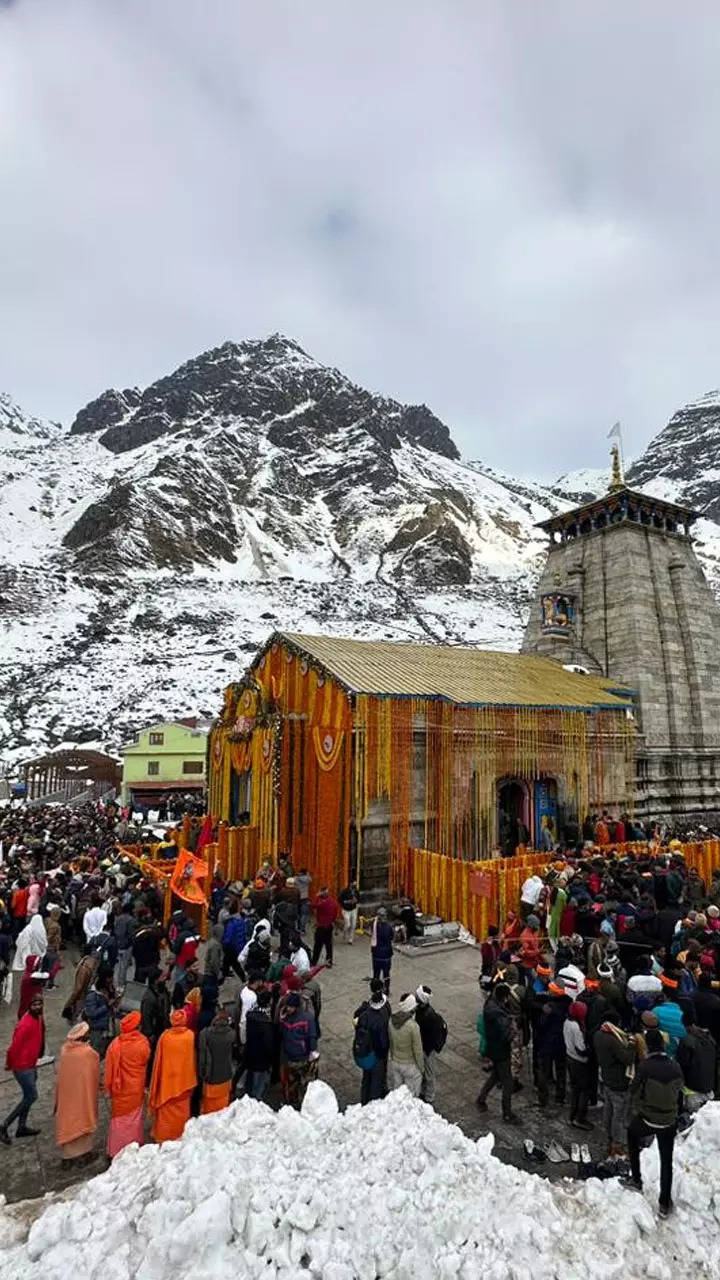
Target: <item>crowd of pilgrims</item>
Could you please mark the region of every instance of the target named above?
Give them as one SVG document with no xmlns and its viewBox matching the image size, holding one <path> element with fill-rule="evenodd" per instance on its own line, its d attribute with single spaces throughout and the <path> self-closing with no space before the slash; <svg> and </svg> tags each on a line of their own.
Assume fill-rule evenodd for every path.
<svg viewBox="0 0 720 1280">
<path fill-rule="evenodd" d="M 716 1095 L 720 1016 L 720 868 L 713 871 L 708 885 L 686 861 L 679 841 L 671 838 L 665 853 L 653 856 L 586 846 L 581 854 L 559 859 L 542 874 L 529 874 L 522 887 L 519 911 L 509 911 L 501 927 L 493 926 L 482 945 L 481 986 L 486 996 L 478 1019 L 481 1053 L 486 1057 L 488 1075 L 476 1102 L 480 1110 L 488 1110 L 487 1098 L 496 1085 L 501 1091 L 503 1120 L 514 1125 L 513 1096 L 522 1089 L 525 1061 L 541 1110 L 569 1105 L 569 1124 L 580 1135 L 598 1127 L 606 1145 L 609 1171 L 623 1170 L 623 1157 L 629 1157 L 628 1186 L 640 1187 L 639 1151 L 644 1140 L 657 1138 L 661 1160 L 660 1213 L 670 1212 L 674 1137 L 697 1109 Z M 556 1142 L 544 1149 L 525 1144 L 529 1160 L 568 1158 Z M 595 1124 L 587 1115 L 598 1108 Z"/>
<path fill-rule="evenodd" d="M 334 941 L 339 928 L 348 946 L 354 942 L 358 909 L 357 887 L 351 883 L 336 897 L 321 885 L 314 895 L 311 876 L 282 857 L 274 868 L 265 860 L 252 881 L 225 884 L 218 872 L 210 885 L 210 936 L 203 949 L 195 919 L 180 907 L 164 925 L 162 894 L 121 849 L 127 826 L 118 809 L 88 806 L 80 811 L 11 808 L 0 812 L 0 969 L 1 1009 L 13 1010 L 16 1021 L 5 1063 L 21 1088 L 18 1103 L 0 1122 L 1 1143 L 37 1134 L 28 1119 L 37 1095 L 37 1068 L 44 1060 L 44 1006 L 57 992 L 58 973 L 78 955 L 70 991 L 64 983 L 61 1013 L 69 1027 L 56 1070 L 55 1124 L 64 1162 L 84 1162 L 94 1158 L 99 1093 L 108 1095 L 111 1116 L 106 1154 L 111 1158 L 132 1141 L 143 1142 L 147 1109 L 155 1141 L 180 1137 L 189 1116 L 223 1109 L 240 1091 L 262 1101 L 273 1084 L 279 1084 L 283 1101 L 299 1108 L 308 1084 L 318 1073 L 322 995 L 317 975 L 333 966 Z M 355 1012 L 353 1050 L 362 1074 L 362 1102 L 385 1095 L 389 1075 L 433 1101 L 435 1047 L 446 1035 L 445 1023 L 431 1007 L 429 987 L 403 996 L 391 1027 L 388 995 L 394 930 L 382 909 L 373 927 L 371 991 Z M 222 1002 L 222 986 L 231 973 L 241 980 L 237 998 Z M 168 856 L 176 850 L 168 831 L 156 856 Z M 312 944 L 304 938 L 313 917 Z"/>
<path fill-rule="evenodd" d="M 337 926 L 352 944 L 357 923 L 358 889 L 350 883 L 337 898 L 284 858 L 263 864 L 252 881 L 227 885 L 216 873 L 210 896 L 211 933 L 200 960 L 197 923 L 181 908 L 164 924 L 160 891 L 118 849 L 128 830 L 120 810 L 89 805 L 81 810 L 8 808 L 0 811 L 0 987 L 17 1020 L 5 1063 L 20 1085 L 21 1100 L 0 1125 L 0 1142 L 36 1133 L 27 1120 L 37 1093 L 37 1066 L 44 1053 L 43 1001 L 52 997 L 61 965 L 80 952 L 62 1014 L 70 1026 L 56 1071 L 56 1134 L 66 1161 L 92 1157 L 99 1091 L 110 1100 L 109 1157 L 144 1135 L 146 1104 L 156 1142 L 180 1136 L 190 1115 L 224 1108 L 240 1090 L 261 1101 L 277 1081 L 284 1101 L 298 1107 L 318 1067 L 322 996 L 318 975 L 331 966 Z M 532 1085 L 541 1111 L 569 1104 L 569 1124 L 579 1137 L 597 1128 L 612 1159 L 629 1157 L 629 1185 L 638 1186 L 642 1141 L 656 1137 L 661 1152 L 661 1211 L 670 1212 L 673 1144 L 678 1127 L 716 1092 L 720 1015 L 720 868 L 707 885 L 685 861 L 679 841 L 672 838 L 665 853 L 618 852 L 589 843 L 524 880 L 518 907 L 481 944 L 479 1047 L 487 1075 L 476 1102 L 486 1112 L 490 1093 L 499 1087 L 503 1121 L 517 1124 L 512 1098 Z M 414 908 L 406 901 L 395 924 L 380 907 L 371 930 L 372 979 L 368 998 L 354 1012 L 352 1054 L 362 1073 L 363 1104 L 402 1084 L 432 1104 L 437 1062 L 448 1031 L 425 986 L 400 996 L 393 1014 L 389 1002 L 393 939 L 413 928 Z M 526 1142 L 528 1160 L 567 1159 L 560 1145 Z M 232 972 L 241 980 L 237 1000 L 223 1006 L 220 988 Z M 158 856 L 175 851 L 168 832 Z M 312 948 L 305 938 L 311 915 L 315 918 Z"/>
</svg>

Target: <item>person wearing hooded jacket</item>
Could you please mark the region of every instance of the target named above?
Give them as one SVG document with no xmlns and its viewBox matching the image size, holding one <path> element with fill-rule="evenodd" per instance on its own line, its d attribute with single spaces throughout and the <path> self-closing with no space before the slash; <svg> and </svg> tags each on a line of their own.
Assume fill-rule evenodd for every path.
<svg viewBox="0 0 720 1280">
<path fill-rule="evenodd" d="M 259 973 L 265 976 L 269 967 L 272 959 L 270 925 L 268 919 L 261 919 L 255 924 L 252 937 L 240 953 L 239 962 L 247 973 Z"/>
<path fill-rule="evenodd" d="M 384 983 L 380 978 L 370 980 L 370 1001 L 364 1001 L 353 1014 L 353 1021 L 356 1028 L 361 1024 L 366 1029 L 371 1045 L 371 1051 L 367 1058 L 362 1060 L 356 1059 L 356 1063 L 362 1070 L 361 1093 L 361 1105 L 380 1099 L 387 1094 L 387 1065 L 390 1046 L 389 1026 L 391 1014 L 390 1005 L 384 991 Z"/>
<path fill-rule="evenodd" d="M 406 993 L 401 997 L 397 1010 L 390 1018 L 390 1043 L 391 1089 L 398 1088 L 405 1084 L 413 1096 L 418 1097 L 421 1089 L 424 1061 L 420 1029 L 415 1019 L 417 1001 L 414 994 Z"/>
<path fill-rule="evenodd" d="M 511 1104 L 513 1087 L 511 1066 L 512 1020 L 508 1006 L 512 994 L 507 983 L 500 982 L 486 1001 L 483 1010 L 483 1021 L 485 1037 L 485 1051 L 492 1064 L 492 1070 L 475 1101 L 480 1111 L 488 1111 L 487 1097 L 492 1089 L 499 1084 L 502 1090 L 502 1109 L 503 1119 L 506 1123 L 519 1124 L 519 1119 L 512 1113 Z"/>
<path fill-rule="evenodd" d="M 415 1015 L 416 1021 L 420 1029 L 424 1062 L 420 1097 L 430 1105 L 434 1104 L 436 1084 L 436 1071 L 437 1057 L 444 1047 L 447 1037 L 447 1025 L 444 1020 L 430 1004 L 431 988 L 420 985 L 415 992 L 417 1003 Z"/>
</svg>

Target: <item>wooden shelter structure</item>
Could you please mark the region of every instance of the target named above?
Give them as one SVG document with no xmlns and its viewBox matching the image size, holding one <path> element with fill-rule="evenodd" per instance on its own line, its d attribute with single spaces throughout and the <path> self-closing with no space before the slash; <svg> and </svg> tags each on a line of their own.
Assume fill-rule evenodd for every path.
<svg viewBox="0 0 720 1280">
<path fill-rule="evenodd" d="M 54 796 L 70 799 L 92 789 L 88 784 L 95 784 L 95 791 L 120 790 L 123 769 L 116 758 L 94 750 L 67 749 L 51 753 L 39 758 L 25 762 L 22 767 L 27 799 L 33 800 Z"/>
<path fill-rule="evenodd" d="M 316 881 L 338 887 L 353 874 L 365 888 L 385 887 L 393 880 L 392 863 L 411 846 L 466 860 L 488 858 L 498 843 L 504 820 L 537 837 L 543 826 L 569 815 L 581 819 L 589 809 L 629 807 L 633 791 L 635 735 L 631 692 L 601 677 L 573 673 L 547 658 L 464 648 L 274 633 L 240 681 L 227 687 L 222 714 L 211 730 L 209 749 L 209 809 L 213 817 L 250 830 L 260 858 L 288 851 L 295 867 L 308 866 Z"/>
</svg>

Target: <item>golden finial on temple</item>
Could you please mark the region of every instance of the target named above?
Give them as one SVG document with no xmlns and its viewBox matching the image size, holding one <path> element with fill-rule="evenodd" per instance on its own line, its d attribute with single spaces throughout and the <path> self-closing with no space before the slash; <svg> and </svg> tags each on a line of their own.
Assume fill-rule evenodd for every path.
<svg viewBox="0 0 720 1280">
<path fill-rule="evenodd" d="M 620 423 L 616 422 L 608 434 L 608 438 L 616 437 L 611 449 L 612 465 L 611 477 L 608 492 L 616 492 L 625 487 L 622 463 L 621 452 L 621 434 Z"/>
</svg>

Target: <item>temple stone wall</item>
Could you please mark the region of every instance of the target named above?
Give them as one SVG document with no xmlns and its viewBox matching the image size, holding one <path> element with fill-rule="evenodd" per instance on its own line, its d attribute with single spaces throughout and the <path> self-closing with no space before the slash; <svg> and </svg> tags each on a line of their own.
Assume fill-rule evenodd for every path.
<svg viewBox="0 0 720 1280">
<path fill-rule="evenodd" d="M 641 735 L 635 812 L 648 816 L 671 814 L 702 822 L 701 815 L 720 814 L 720 609 L 705 579 L 688 535 L 625 520 L 550 544 L 548 556 L 522 646 L 524 650 L 579 665 L 611 677 L 637 693 L 637 719 Z M 561 591 L 574 601 L 574 617 L 566 627 L 543 625 L 542 597 Z"/>
</svg>

